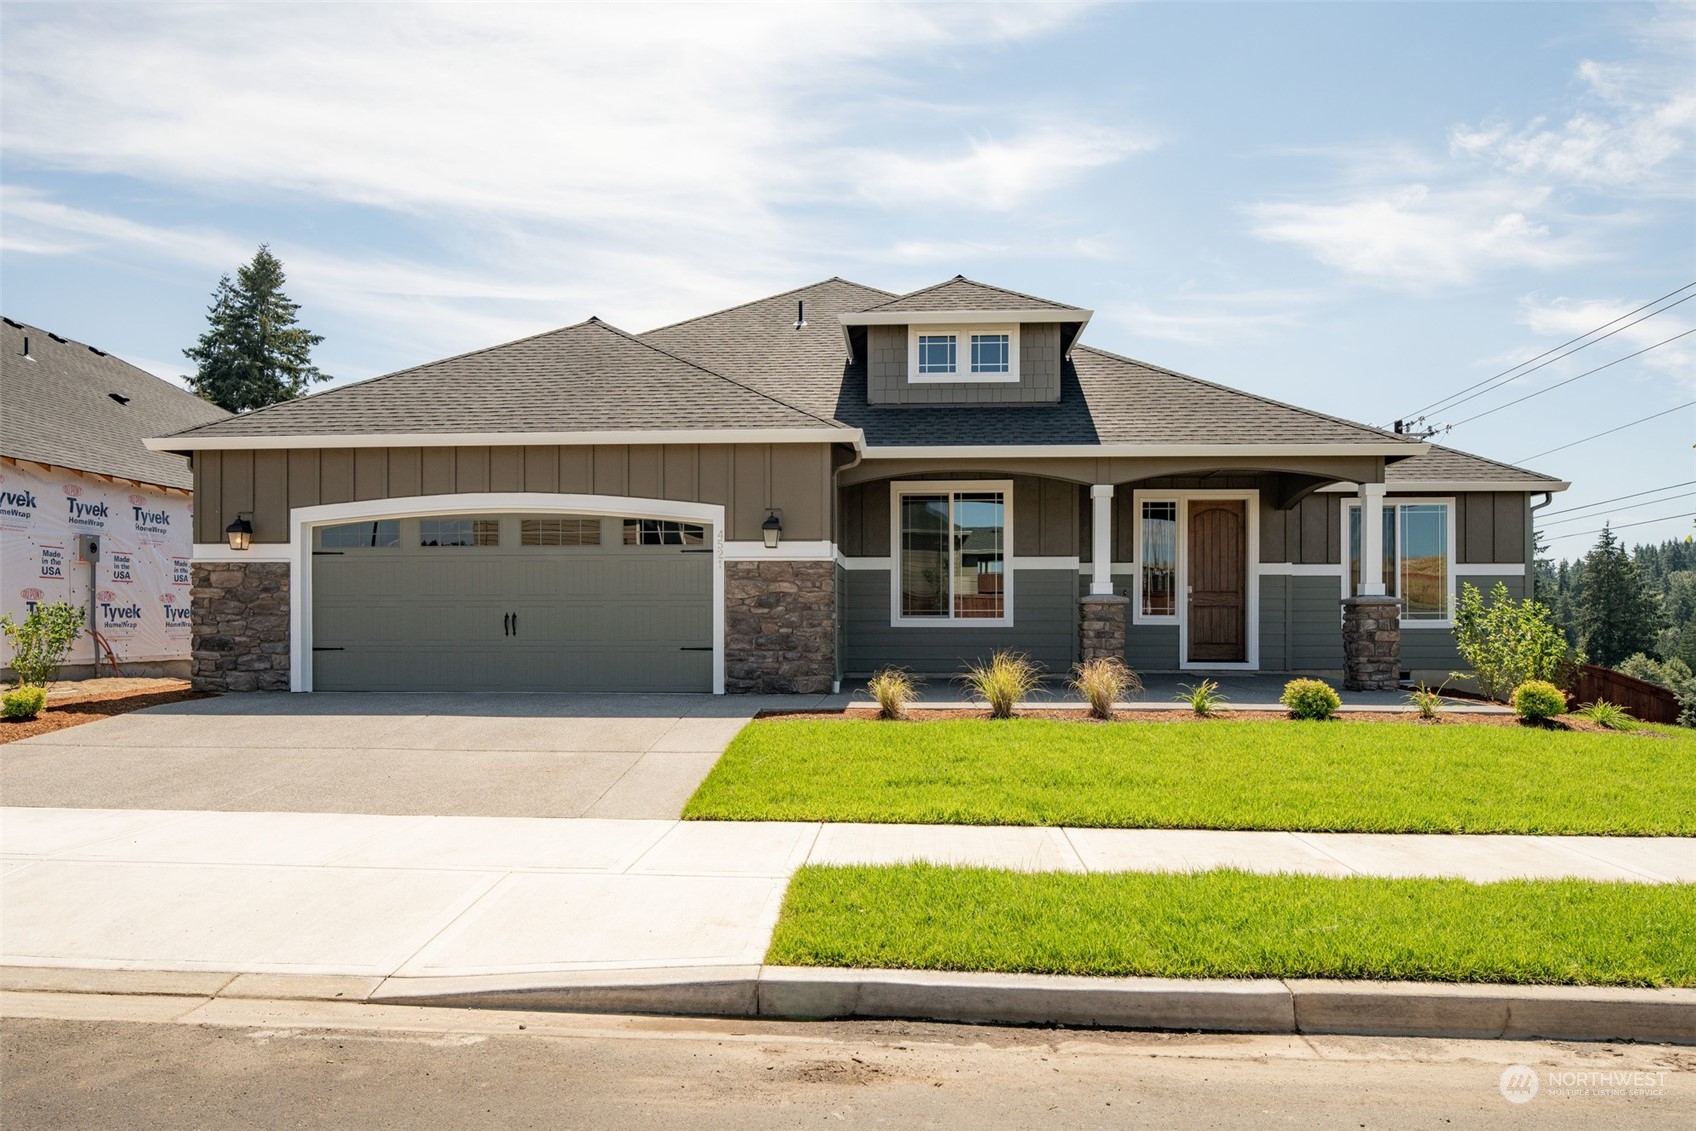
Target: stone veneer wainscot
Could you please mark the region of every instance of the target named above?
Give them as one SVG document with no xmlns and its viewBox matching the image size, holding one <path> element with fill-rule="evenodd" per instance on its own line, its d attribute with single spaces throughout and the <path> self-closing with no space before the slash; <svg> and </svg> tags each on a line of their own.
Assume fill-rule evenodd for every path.
<svg viewBox="0 0 1696 1131">
<path fill-rule="evenodd" d="M 725 630 L 725 691 L 731 692 L 828 694 L 835 678 L 836 615 L 836 575 L 833 561 L 743 561 L 726 563 Z"/>
<path fill-rule="evenodd" d="M 255 562 L 194 563 L 192 599 L 192 686 L 198 691 L 287 691 L 290 687 L 289 563 Z"/>
</svg>

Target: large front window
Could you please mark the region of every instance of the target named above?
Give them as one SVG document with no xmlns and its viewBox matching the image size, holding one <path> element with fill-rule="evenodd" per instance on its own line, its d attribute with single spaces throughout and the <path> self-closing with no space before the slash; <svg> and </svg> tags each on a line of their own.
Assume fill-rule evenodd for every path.
<svg viewBox="0 0 1696 1131">
<path fill-rule="evenodd" d="M 1004 620 L 1008 614 L 1006 577 L 1007 493 L 1005 489 L 956 489 L 940 484 L 936 488 L 912 486 L 897 491 L 897 618 L 902 620 L 949 621 Z"/>
<path fill-rule="evenodd" d="M 1446 622 L 1450 616 L 1450 580 L 1452 569 L 1449 532 L 1449 507 L 1447 503 L 1420 503 L 1390 503 L 1383 507 L 1383 582 L 1386 595 L 1398 597 L 1403 601 L 1402 620 L 1412 622 Z M 1359 505 L 1349 505 L 1349 595 L 1359 594 L 1361 573 L 1361 511 Z"/>
</svg>

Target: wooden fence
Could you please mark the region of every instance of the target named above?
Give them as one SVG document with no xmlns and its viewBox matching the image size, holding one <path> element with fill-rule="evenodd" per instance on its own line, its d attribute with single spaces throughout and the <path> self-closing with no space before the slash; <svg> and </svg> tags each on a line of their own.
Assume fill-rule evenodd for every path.
<svg viewBox="0 0 1696 1131">
<path fill-rule="evenodd" d="M 1568 695 L 1578 704 L 1588 704 L 1602 699 L 1624 708 L 1635 718 L 1648 722 L 1672 724 L 1678 722 L 1680 706 L 1676 696 L 1670 690 L 1611 669 L 1587 664 L 1582 667 Z"/>
</svg>

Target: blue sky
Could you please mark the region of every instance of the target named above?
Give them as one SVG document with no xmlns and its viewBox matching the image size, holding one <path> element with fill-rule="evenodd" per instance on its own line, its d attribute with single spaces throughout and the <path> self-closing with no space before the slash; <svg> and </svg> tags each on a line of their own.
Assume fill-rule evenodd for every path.
<svg viewBox="0 0 1696 1131">
<path fill-rule="evenodd" d="M 304 324 L 327 337 L 316 358 L 337 379 L 357 379 L 596 315 L 634 331 L 834 275 L 900 291 L 962 274 L 1096 309 L 1092 343 L 1200 376 L 1377 424 L 1394 420 L 1696 279 L 1696 7 L 1618 4 L 945 6 L 96 6 L 7 4 L 0 12 L 0 283 L 5 314 L 112 351 L 164 376 L 180 375 L 215 281 L 267 241 L 284 260 Z M 1696 334 L 1438 438 L 1509 462 L 1696 399 Z M 1696 407 L 1533 461 L 1575 484 L 1551 511 L 1696 479 Z M 1607 516 L 1632 543 L 1689 533 L 1687 487 L 1549 519 L 1557 554 L 1579 554 Z M 1448 424 L 1696 327 L 1695 300 L 1443 415 Z"/>
</svg>

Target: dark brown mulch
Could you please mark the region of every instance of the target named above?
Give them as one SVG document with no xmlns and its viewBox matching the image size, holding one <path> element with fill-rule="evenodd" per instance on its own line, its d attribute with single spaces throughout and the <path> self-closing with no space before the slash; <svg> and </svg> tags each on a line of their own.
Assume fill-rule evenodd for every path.
<svg viewBox="0 0 1696 1131">
<path fill-rule="evenodd" d="M 1485 713 L 1446 713 L 1430 720 L 1409 712 L 1341 712 L 1333 720 L 1340 723 L 1389 723 L 1424 726 L 1443 725 L 1473 725 L 1527 727 L 1550 730 L 1601 733 L 1628 733 L 1643 737 L 1667 737 L 1651 731 L 1613 732 L 1588 719 L 1570 716 L 1538 723 L 1526 722 L 1511 714 Z M 1204 719 L 1185 709 L 1115 711 L 1114 722 L 1173 723 L 1204 723 L 1212 721 L 1291 721 L 1289 715 L 1283 711 L 1225 710 Z M 834 711 L 761 712 L 755 720 L 816 720 L 877 719 L 877 708 L 869 706 L 854 706 Z M 988 709 L 943 709 L 911 707 L 906 721 L 916 722 L 991 718 Z M 1096 724 L 1102 723 L 1081 709 L 1037 709 L 1018 711 L 1018 717 Z"/>
<path fill-rule="evenodd" d="M 185 682 L 180 689 L 158 692 L 101 695 L 54 701 L 41 714 L 30 720 L 0 720 L 0 745 L 150 707 L 208 697 L 208 693 L 191 691 Z"/>
</svg>

